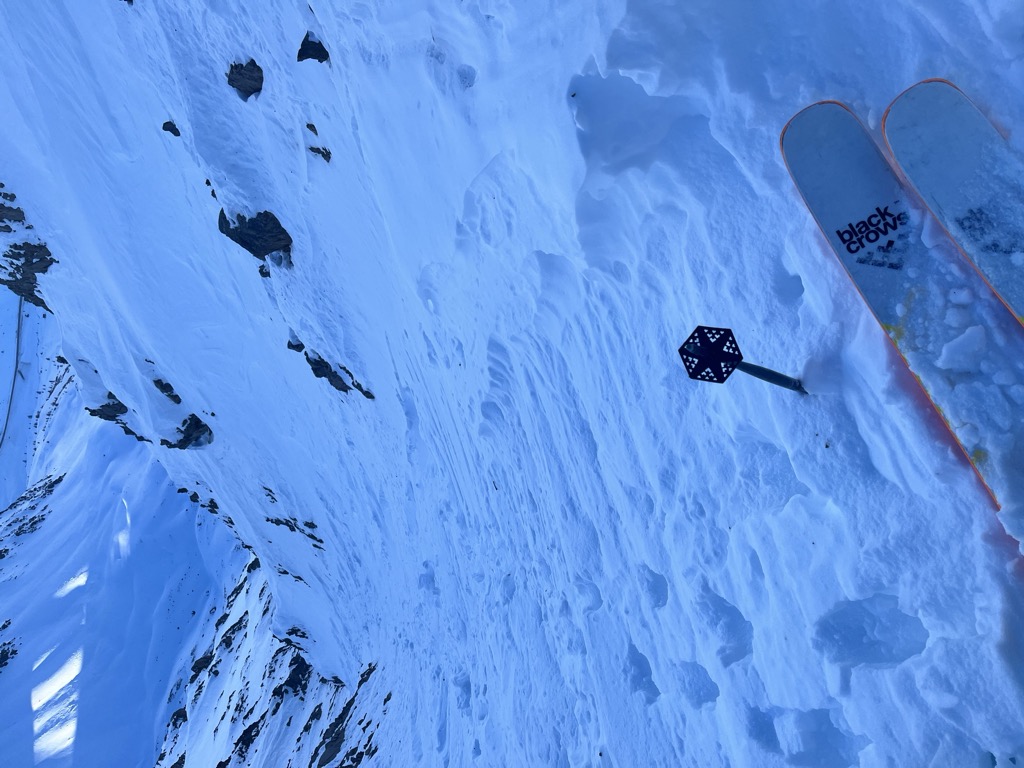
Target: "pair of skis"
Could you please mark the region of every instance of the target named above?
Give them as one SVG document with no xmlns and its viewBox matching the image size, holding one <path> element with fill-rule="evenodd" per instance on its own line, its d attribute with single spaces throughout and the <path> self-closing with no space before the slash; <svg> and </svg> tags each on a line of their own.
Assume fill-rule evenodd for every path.
<svg viewBox="0 0 1024 768">
<path fill-rule="evenodd" d="M 923 389 L 998 508 L 1000 497 L 1018 494 L 1014 459 L 1024 445 L 1024 429 L 1013 414 L 1024 402 L 1024 379 L 1013 358 L 1024 355 L 1024 337 L 1017 321 L 1024 324 L 1024 164 L 984 114 L 951 82 L 936 79 L 920 82 L 893 100 L 881 123 L 888 156 L 882 152 L 865 126 L 843 103 L 821 101 L 802 110 L 785 127 L 780 138 L 783 157 L 800 194 L 844 268 Z M 939 221 L 948 238 L 928 227 L 930 215 Z"/>
</svg>

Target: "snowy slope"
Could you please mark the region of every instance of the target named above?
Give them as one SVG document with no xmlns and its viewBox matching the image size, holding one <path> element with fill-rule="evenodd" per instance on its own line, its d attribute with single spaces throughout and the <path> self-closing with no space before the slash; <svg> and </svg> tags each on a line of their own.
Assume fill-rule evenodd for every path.
<svg viewBox="0 0 1024 768">
<path fill-rule="evenodd" d="M 133 2 L 39 4 L 15 0 L 0 8 L 0 181 L 22 214 L 0 244 L 45 243 L 56 262 L 39 279 L 40 306 L 0 293 L 0 403 L 12 379 L 11 426 L 0 450 L 0 763 L 17 766 L 636 765 L 1007 765 L 1024 758 L 1021 579 L 1019 502 L 1010 497 L 1000 516 L 841 271 L 795 193 L 778 154 L 778 133 L 791 115 L 814 99 L 842 98 L 875 129 L 887 103 L 914 80 L 939 74 L 958 82 L 1024 149 L 1020 18 L 1011 2 L 817 4 L 681 3 L 406 2 L 381 4 Z M 697 323 L 732 327 L 748 360 L 803 376 L 807 398 L 737 375 L 722 388 L 688 381 L 674 350 Z M 266 212 L 284 228 L 256 258 L 220 231 Z M 245 99 L 227 82 L 229 69 L 253 59 L 263 71 L 262 91 Z M 330 58 L 297 60 L 305 36 L 322 42 Z"/>
</svg>

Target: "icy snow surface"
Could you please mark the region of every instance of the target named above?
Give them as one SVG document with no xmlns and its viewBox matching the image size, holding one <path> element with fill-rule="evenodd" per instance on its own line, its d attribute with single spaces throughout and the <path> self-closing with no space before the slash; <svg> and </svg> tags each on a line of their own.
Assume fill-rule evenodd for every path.
<svg viewBox="0 0 1024 768">
<path fill-rule="evenodd" d="M 11 409 L 0 461 L 0 766 L 115 766 L 1006 766 L 1024 762 L 1024 585 L 1015 535 L 1024 531 L 1024 499 L 1009 495 L 1000 515 L 825 244 L 794 190 L 778 154 L 778 132 L 798 109 L 824 97 L 844 100 L 876 131 L 885 105 L 910 83 L 930 75 L 953 79 L 1024 149 L 1024 18 L 1011 0 L 750 3 L 744 0 L 290 2 L 6 1 L 0 7 L 0 184 L 22 216 L 0 232 L 0 248 L 45 243 L 56 262 L 38 280 L 39 305 L 0 292 L 0 419 Z M 1005 361 L 995 381 L 980 363 L 1010 343 L 1003 332 L 975 325 L 941 353 L 952 386 L 974 386 L 1011 443 L 1024 395 L 1021 360 Z M 737 373 L 724 387 L 688 381 L 675 349 L 698 323 L 733 328 L 748 360 L 803 377 L 806 398 Z M 947 311 L 977 298 L 966 285 Z M 1012 490 L 1017 467 L 999 468 Z M 244 93 L 227 80 L 245 70 Z"/>
</svg>

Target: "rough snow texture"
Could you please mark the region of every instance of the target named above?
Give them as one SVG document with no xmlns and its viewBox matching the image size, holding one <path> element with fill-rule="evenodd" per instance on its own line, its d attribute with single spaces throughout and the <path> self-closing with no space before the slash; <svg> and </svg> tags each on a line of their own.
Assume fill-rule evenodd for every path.
<svg viewBox="0 0 1024 768">
<path fill-rule="evenodd" d="M 1024 761 L 1021 582 L 1016 541 L 1021 500 L 1010 499 L 1000 518 L 834 259 L 791 186 L 778 154 L 778 132 L 795 111 L 817 98 L 843 98 L 874 128 L 887 102 L 914 80 L 940 74 L 959 82 L 1024 149 L 1020 10 L 1011 2 L 788 4 L 725 2 L 456 3 L 346 4 L 313 2 L 37 3 L 5 2 L 0 27 L 0 178 L 25 218 L 6 217 L 0 244 L 45 243 L 55 262 L 35 278 L 43 307 L 0 293 L 0 391 L 10 412 L 0 458 L 0 764 L 58 766 L 616 765 L 621 766 L 1004 766 Z M 697 323 L 733 328 L 748 360 L 803 377 L 807 398 L 737 374 L 723 387 L 688 381 L 674 351 Z M 258 263 L 218 228 L 221 209 L 232 226 L 270 211 L 289 240 Z M 961 376 L 995 335 L 967 329 L 941 361 Z M 261 92 L 240 99 L 225 74 L 251 57 L 264 72 Z M 295 60 L 307 34 L 330 50 L 329 63 Z"/>
</svg>

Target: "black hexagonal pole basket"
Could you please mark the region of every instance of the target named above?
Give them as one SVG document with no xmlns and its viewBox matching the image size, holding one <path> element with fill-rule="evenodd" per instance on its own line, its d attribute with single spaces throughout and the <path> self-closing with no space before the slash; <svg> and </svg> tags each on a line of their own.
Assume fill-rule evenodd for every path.
<svg viewBox="0 0 1024 768">
<path fill-rule="evenodd" d="M 763 367 L 744 362 L 734 335 L 730 329 L 701 326 L 697 326 L 678 351 L 690 378 L 705 382 L 724 383 L 734 370 L 738 370 L 778 386 L 803 394 L 807 394 L 799 380 Z"/>
</svg>

